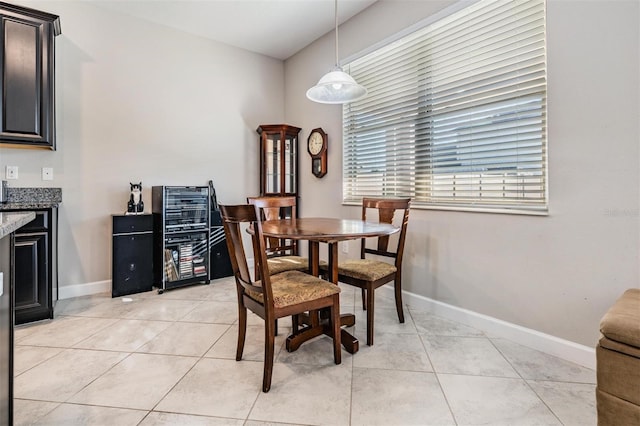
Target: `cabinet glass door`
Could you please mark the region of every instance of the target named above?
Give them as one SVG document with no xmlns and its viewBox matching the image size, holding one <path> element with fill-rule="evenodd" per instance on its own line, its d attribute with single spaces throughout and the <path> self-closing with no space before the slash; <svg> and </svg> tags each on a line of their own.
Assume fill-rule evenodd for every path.
<svg viewBox="0 0 640 426">
<path fill-rule="evenodd" d="M 281 190 L 280 179 L 281 157 L 280 153 L 281 147 L 280 133 L 273 133 L 267 135 L 265 155 L 266 156 L 265 161 L 266 171 L 265 169 L 266 189 L 266 193 L 279 193 Z"/>
<path fill-rule="evenodd" d="M 285 163 L 284 177 L 285 193 L 293 193 L 297 191 L 295 187 L 296 179 L 295 180 L 296 172 L 295 168 L 296 166 L 296 137 L 290 135 L 286 135 L 285 142 L 285 151 L 284 155 Z"/>
</svg>

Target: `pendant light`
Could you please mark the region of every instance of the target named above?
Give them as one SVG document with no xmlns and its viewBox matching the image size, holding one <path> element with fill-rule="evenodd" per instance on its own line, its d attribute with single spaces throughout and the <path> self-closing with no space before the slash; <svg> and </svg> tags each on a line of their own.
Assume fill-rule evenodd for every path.
<svg viewBox="0 0 640 426">
<path fill-rule="evenodd" d="M 350 75 L 343 71 L 339 65 L 338 48 L 338 27 L 337 0 L 335 0 L 335 46 L 336 60 L 335 67 L 321 78 L 316 85 L 309 89 L 306 93 L 307 98 L 315 102 L 329 104 L 341 104 L 350 102 L 361 98 L 367 94 L 367 90 L 356 82 Z"/>
</svg>

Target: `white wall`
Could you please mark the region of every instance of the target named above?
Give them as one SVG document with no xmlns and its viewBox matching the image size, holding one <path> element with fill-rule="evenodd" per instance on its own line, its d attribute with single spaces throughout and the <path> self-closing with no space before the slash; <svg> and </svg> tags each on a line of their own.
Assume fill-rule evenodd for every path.
<svg viewBox="0 0 640 426">
<path fill-rule="evenodd" d="M 546 217 L 422 210 L 412 209 L 405 255 L 404 288 L 414 293 L 592 347 L 599 337 L 599 321 L 606 310 L 626 288 L 639 286 L 640 81 L 640 4 L 636 1 L 548 1 L 548 129 L 550 214 Z M 359 217 L 360 208 L 341 206 L 341 107 L 315 104 L 305 99 L 305 92 L 332 66 L 334 43 L 331 32 L 285 62 L 286 121 L 301 128 L 301 214 Z M 340 27 L 340 57 L 348 57 L 440 10 L 453 2 L 381 0 Z M 328 175 L 319 181 L 310 172 L 310 158 L 305 152 L 305 142 L 310 130 L 319 126 L 329 133 Z M 351 244 L 350 256 L 357 254 L 356 246 Z"/>
<path fill-rule="evenodd" d="M 257 160 L 258 136 L 255 130 L 260 123 L 282 123 L 284 115 L 284 74 L 282 62 L 102 9 L 89 2 L 41 2 L 22 2 L 26 6 L 57 14 L 61 17 L 62 35 L 56 38 L 57 130 L 57 151 L 46 151 L 0 148 L 0 171 L 7 165 L 19 165 L 19 180 L 10 182 L 10 186 L 61 186 L 63 197 L 59 217 L 59 283 L 61 287 L 109 280 L 111 275 L 111 214 L 124 213 L 129 196 L 129 182 L 142 181 L 146 212 L 151 212 L 151 185 L 206 185 L 209 179 L 214 180 L 220 201 L 230 203 L 242 202 L 246 196 L 258 192 Z M 45 166 L 54 167 L 54 182 L 40 181 L 40 169 Z"/>
<path fill-rule="evenodd" d="M 282 64 L 281 62 L 100 9 L 89 2 L 31 2 L 22 4 L 61 15 L 63 34 L 57 38 L 57 152 L 0 148 L 0 171 L 7 165 L 20 166 L 20 179 L 9 183 L 13 186 L 62 186 L 63 200 L 60 211 L 60 286 L 69 286 L 110 279 L 111 214 L 125 211 L 129 182 L 143 180 L 145 203 L 150 210 L 150 185 L 202 185 L 213 178 L 222 202 L 239 202 L 258 191 L 256 126 L 266 122 L 284 122 L 301 127 L 301 214 L 359 217 L 359 208 L 341 206 L 341 108 L 308 102 L 304 94 L 333 64 L 333 31 Z M 411 210 L 404 281 L 408 291 L 590 346 L 597 340 L 599 318 L 625 288 L 639 286 L 639 214 L 640 132 L 639 5 L 637 1 L 548 1 L 548 44 L 550 216 L 537 217 Z M 382 0 L 340 27 L 340 53 L 344 59 L 449 5 L 451 1 Z M 319 126 L 329 133 L 329 174 L 318 180 L 311 173 L 305 142 L 310 130 Z M 40 181 L 40 167 L 54 167 L 54 182 Z"/>
</svg>

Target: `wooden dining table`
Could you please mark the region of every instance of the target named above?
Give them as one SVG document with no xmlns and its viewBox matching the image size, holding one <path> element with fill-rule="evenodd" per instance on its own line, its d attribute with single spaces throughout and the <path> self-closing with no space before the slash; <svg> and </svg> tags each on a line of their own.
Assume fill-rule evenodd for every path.
<svg viewBox="0 0 640 426">
<path fill-rule="evenodd" d="M 371 237 L 387 236 L 399 232 L 400 228 L 390 224 L 369 222 L 358 219 L 321 218 L 292 218 L 279 220 L 270 220 L 262 222 L 262 229 L 265 237 L 281 238 L 308 241 L 309 259 L 309 274 L 319 276 L 319 249 L 320 243 L 326 243 L 328 247 L 328 269 L 329 281 L 338 284 L 338 242 Z M 303 342 L 322 334 L 332 335 L 330 327 L 315 313 L 310 313 L 308 317 L 304 319 L 305 325 L 301 330 L 296 330 L 286 339 L 286 347 L 288 351 L 295 351 Z M 359 350 L 359 343 L 357 338 L 342 328 L 341 333 L 341 341 L 344 347 L 348 352 L 354 354 Z M 355 314 L 341 314 L 341 326 L 353 326 L 355 322 Z"/>
</svg>

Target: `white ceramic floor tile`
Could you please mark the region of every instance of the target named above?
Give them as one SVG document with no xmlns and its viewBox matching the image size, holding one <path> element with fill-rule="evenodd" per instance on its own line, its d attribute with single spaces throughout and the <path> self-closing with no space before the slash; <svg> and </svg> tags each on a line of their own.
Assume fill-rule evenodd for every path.
<svg viewBox="0 0 640 426">
<path fill-rule="evenodd" d="M 124 353 L 74 349 L 67 349 L 18 376 L 14 382 L 15 397 L 27 399 L 64 402 L 128 355 Z"/>
<path fill-rule="evenodd" d="M 311 425 L 345 425 L 349 424 L 351 369 L 349 365 L 335 365 L 321 366 L 275 363 L 271 390 L 267 393 L 260 392 L 248 418 L 254 420 Z"/>
<path fill-rule="evenodd" d="M 64 349 L 60 348 L 53 348 L 33 346 L 26 346 L 16 345 L 14 348 L 14 377 L 50 358 L 60 353 Z"/>
<path fill-rule="evenodd" d="M 58 301 L 56 319 L 15 327 L 15 425 L 30 425 L 49 414 L 44 424 L 115 424 L 136 424 L 143 413 L 142 425 L 217 425 L 230 424 L 251 426 L 337 424 L 451 424 L 452 418 L 438 382 L 439 378 L 459 425 L 486 424 L 541 424 L 596 425 L 594 386 L 596 372 L 502 339 L 490 339 L 494 344 L 492 351 L 482 331 L 415 309 L 405 309 L 406 324 L 399 324 L 392 293 L 383 287 L 376 292 L 376 337 L 374 347 L 366 346 L 366 313 L 362 309 L 359 289 L 341 283 L 341 311 L 357 314 L 357 325 L 345 329 L 360 339 L 360 351 L 353 356 L 342 350 L 342 365 L 334 366 L 331 340 L 322 336 L 304 344 L 293 354 L 282 350 L 291 326 L 291 317 L 280 319 L 272 386 L 270 393 L 261 393 L 264 350 L 264 321 L 251 312 L 243 361 L 235 362 L 238 318 L 235 279 L 223 278 L 206 285 L 189 286 L 160 294 L 154 291 L 127 296 L 131 302 L 105 294 Z M 525 379 L 481 376 L 475 374 L 512 375 L 500 356 Z M 75 345 L 101 348 L 101 350 L 65 349 Z M 430 354 L 437 374 L 431 373 Z M 462 372 L 467 375 L 446 373 L 442 371 Z"/>
<path fill-rule="evenodd" d="M 103 425 L 136 426 L 144 418 L 147 413 L 146 411 L 133 410 L 118 408 L 103 407 L 83 405 L 67 404 L 62 404 L 40 419 L 35 425 L 50 426 L 72 426 Z"/>
<path fill-rule="evenodd" d="M 144 299 L 140 302 L 135 310 L 123 316 L 129 319 L 141 319 L 165 321 L 176 321 L 182 319 L 202 302 L 189 300 L 175 300 L 162 298 L 163 295 L 157 295 L 157 297 Z"/>
<path fill-rule="evenodd" d="M 42 323 L 37 322 L 35 323 L 31 323 L 20 325 L 14 327 L 14 343 L 18 343 L 26 337 L 31 334 L 38 330 Z M 48 323 L 49 321 L 45 321 Z"/>
<path fill-rule="evenodd" d="M 400 334 L 376 333 L 374 345 L 370 346 L 366 346 L 366 340 L 361 343 L 359 352 L 353 358 L 354 367 L 420 371 L 428 372 L 433 371 L 431 364 L 419 336 L 411 334 Z"/>
<path fill-rule="evenodd" d="M 69 348 L 97 332 L 117 322 L 117 319 L 88 318 L 72 317 L 61 317 L 54 320 L 43 323 L 37 325 L 37 329 L 22 339 L 17 342 L 22 345 L 41 346 Z"/>
<path fill-rule="evenodd" d="M 462 337 L 421 335 L 436 373 L 445 373 L 492 376 L 520 378 L 509 363 L 493 345 L 489 339 L 482 337 Z"/>
<path fill-rule="evenodd" d="M 242 426 L 245 420 L 204 416 L 200 416 L 180 414 L 160 412 L 150 412 L 145 419 L 141 422 L 139 426 L 224 426 Z"/>
<path fill-rule="evenodd" d="M 55 305 L 55 311 L 56 315 L 68 315 L 72 312 L 79 311 L 110 301 L 111 297 L 109 293 L 100 293 L 96 294 L 66 299 L 58 300 Z"/>
<path fill-rule="evenodd" d="M 377 335 L 381 333 L 390 334 L 412 334 L 417 335 L 418 331 L 410 315 L 405 311 L 405 323 L 399 323 L 396 309 L 380 308 L 375 307 L 374 320 L 374 343 L 375 345 Z M 367 327 L 367 315 L 366 311 L 361 310 L 356 307 L 355 313 L 356 323 L 354 327 L 347 329 L 359 339 L 361 345 L 366 345 Z"/>
<path fill-rule="evenodd" d="M 591 384 L 554 382 L 546 381 L 528 381 L 529 384 L 538 395 L 566 426 L 595 426 L 597 423 L 597 416 L 595 394 L 595 385 Z"/>
<path fill-rule="evenodd" d="M 209 301 L 202 302 L 180 320 L 187 322 L 211 323 L 222 324 L 234 324 L 238 318 L 238 310 L 237 303 L 233 302 Z"/>
<path fill-rule="evenodd" d="M 187 286 L 166 291 L 161 295 L 158 296 L 165 299 L 188 300 L 200 300 L 198 301 L 207 300 L 214 292 L 214 284 L 206 284 L 195 284 Z"/>
<path fill-rule="evenodd" d="M 276 358 L 276 362 L 280 363 L 297 364 L 304 364 L 320 366 L 327 366 L 334 365 L 333 344 L 333 339 L 327 336 L 319 336 L 304 343 L 294 352 L 288 352 L 284 346 Z M 353 356 L 347 352 L 341 346 L 341 360 L 343 364 L 351 365 Z"/>
<path fill-rule="evenodd" d="M 414 309 L 409 309 L 410 317 L 412 317 L 417 329 L 420 334 L 450 336 L 484 336 L 483 332 L 474 328 L 434 315 L 430 313 Z"/>
<path fill-rule="evenodd" d="M 14 411 L 13 426 L 23 426 L 32 425 L 43 416 L 47 414 L 60 404 L 56 402 L 37 401 L 18 399 L 14 399 Z"/>
<path fill-rule="evenodd" d="M 244 424 L 244 426 L 307 426 L 305 425 L 300 425 L 289 423 L 281 423 L 269 421 L 263 421 L 247 420 Z"/>
<path fill-rule="evenodd" d="M 211 283 L 213 287 L 213 291 L 208 298 L 209 300 L 231 302 L 237 302 L 237 291 L 236 286 L 235 279 L 231 277 L 227 278 L 224 278 Z"/>
<path fill-rule="evenodd" d="M 132 354 L 75 395 L 69 402 L 75 403 L 148 410 L 152 409 L 187 372 L 196 362 L 198 358 L 148 354 Z"/>
<path fill-rule="evenodd" d="M 453 418 L 434 373 L 368 369 L 354 368 L 353 375 L 351 425 L 455 425 Z"/>
<path fill-rule="evenodd" d="M 238 334 L 238 326 L 234 325 L 229 327 L 219 340 L 217 340 L 210 350 L 206 353 L 205 357 L 231 359 L 235 360 Z M 264 357 L 264 326 L 247 326 L 247 331 L 242 360 L 263 361 Z M 280 329 L 278 336 L 275 337 L 274 350 L 274 358 L 276 359 L 283 347 L 284 341 L 290 330 Z"/>
<path fill-rule="evenodd" d="M 251 325 L 264 326 L 264 320 L 260 317 L 254 313 L 249 310 L 248 311 L 247 324 Z M 277 320 L 278 328 L 290 328 L 292 325 L 291 315 L 286 317 L 280 318 Z M 238 316 L 236 307 L 236 321 L 233 323 L 237 324 L 237 318 Z"/>
<path fill-rule="evenodd" d="M 155 408 L 155 410 L 187 414 L 235 418 L 242 419 L 246 418 L 256 398 L 261 391 L 263 366 L 262 362 L 215 359 L 202 358 L 189 372 L 166 396 Z"/>
<path fill-rule="evenodd" d="M 97 296 L 88 296 L 71 299 L 66 299 L 61 302 L 68 302 L 59 308 L 58 303 L 55 308 L 56 316 L 74 316 L 103 318 L 121 318 L 132 311 L 137 309 L 139 304 L 144 298 L 138 295 L 132 295 L 124 297 L 113 298 L 103 293 L 101 297 Z"/>
<path fill-rule="evenodd" d="M 134 351 L 155 337 L 164 330 L 171 326 L 171 322 L 160 321 L 134 320 L 121 319 L 115 323 L 94 334 L 86 339 L 74 345 L 77 348 L 107 350 L 113 350 L 123 352 L 130 352 Z"/>
<path fill-rule="evenodd" d="M 173 355 L 194 356 L 200 357 L 211 348 L 214 343 L 229 329 L 230 325 L 176 322 L 138 349 L 137 352 L 153 353 Z"/>
<path fill-rule="evenodd" d="M 358 306 L 358 309 L 361 309 L 361 304 L 360 289 L 348 285 L 343 283 L 338 283 L 341 290 L 340 295 L 340 299 L 341 311 L 343 307 L 349 312 L 353 313 L 356 306 Z M 357 296 L 356 295 L 356 290 L 358 291 Z M 355 304 L 358 300 L 357 305 Z"/>
<path fill-rule="evenodd" d="M 438 378 L 451 409 L 458 424 L 463 425 L 516 425 L 520 426 L 533 425 L 561 425 L 561 423 L 540 399 L 522 379 L 439 374 Z"/>
<path fill-rule="evenodd" d="M 596 383 L 596 378 L 595 371 L 556 357 L 518 344 L 504 339 L 495 339 L 491 339 L 496 346 L 512 365 L 521 376 L 526 379 L 543 380 L 550 380 L 581 383 Z"/>
</svg>

